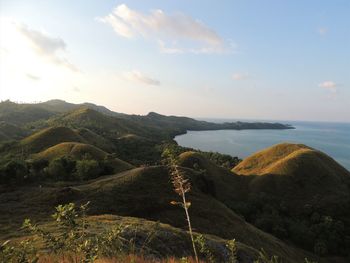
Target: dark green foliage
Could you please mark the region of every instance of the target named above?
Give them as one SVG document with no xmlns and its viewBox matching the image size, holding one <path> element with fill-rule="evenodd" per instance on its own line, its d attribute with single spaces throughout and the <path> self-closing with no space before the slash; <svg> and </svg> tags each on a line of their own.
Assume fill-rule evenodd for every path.
<svg viewBox="0 0 350 263">
<path fill-rule="evenodd" d="M 199 152 L 205 157 L 210 160 L 212 161 L 219 166 L 221 166 L 225 168 L 230 169 L 234 168 L 234 167 L 242 160 L 237 157 L 233 157 L 229 155 L 216 152 L 209 152 L 197 151 Z"/>
<path fill-rule="evenodd" d="M 278 199 L 263 193 L 259 194 L 250 196 L 248 200 L 243 203 L 237 203 L 231 208 L 235 211 L 242 214 L 246 220 L 259 228 L 276 236 L 282 239 L 294 241 L 293 243 L 303 248 L 322 256 L 330 254 L 340 254 L 347 255 L 348 251 L 349 245 L 346 241 L 349 234 L 346 231 L 345 224 L 340 220 L 336 220 L 329 216 L 322 215 L 323 211 L 314 211 L 314 208 L 306 208 L 309 210 L 307 214 L 290 214 Z"/>
<path fill-rule="evenodd" d="M 30 160 L 26 162 L 27 166 L 28 167 L 30 176 L 33 181 L 38 180 L 44 180 L 46 176 L 45 169 L 49 164 L 49 163 L 47 160 L 43 159 L 39 159 L 37 160 Z"/>
<path fill-rule="evenodd" d="M 200 256 L 206 260 L 206 262 L 211 263 L 215 263 L 216 261 L 216 260 L 212 252 L 209 248 L 207 244 L 207 242 L 203 235 L 197 235 L 194 241 L 197 248 L 200 254 Z"/>
<path fill-rule="evenodd" d="M 12 160 L 7 163 L 2 167 L 0 169 L 0 183 L 3 184 L 21 184 L 26 180 L 28 179 L 28 170 L 25 162 L 16 160 Z"/>
<path fill-rule="evenodd" d="M 51 161 L 46 169 L 46 171 L 50 178 L 56 180 L 69 180 L 76 179 L 72 176 L 74 176 L 75 167 L 76 165 L 76 161 L 69 158 L 63 157 L 59 158 L 58 158 Z"/>
<path fill-rule="evenodd" d="M 86 219 L 86 213 L 89 202 L 77 208 L 73 202 L 65 205 L 60 205 L 56 207 L 56 211 L 52 216 L 56 224 L 56 227 L 61 231 L 55 235 L 50 232 L 44 230 L 31 222 L 30 219 L 26 219 L 23 224 L 23 228 L 29 230 L 29 232 L 41 238 L 44 244 L 44 249 L 49 251 L 49 253 L 62 256 L 62 255 L 71 253 L 75 254 L 75 258 L 79 259 L 72 262 L 79 262 L 84 263 L 93 262 L 97 259 L 98 251 L 98 241 L 96 237 L 87 237 L 87 231 L 88 225 Z"/>
<path fill-rule="evenodd" d="M 159 143 L 157 141 L 134 135 L 130 135 L 121 137 L 114 141 L 115 146 L 117 150 L 117 157 L 132 164 L 137 166 L 142 165 L 151 165 L 156 164 L 160 162 L 162 150 L 158 147 Z"/>
<path fill-rule="evenodd" d="M 217 165 L 227 169 L 231 169 L 237 165 L 237 164 L 242 160 L 237 157 L 233 157 L 229 155 L 216 152 L 208 152 L 197 150 L 192 148 L 179 146 L 176 142 L 171 142 L 169 143 L 165 143 L 159 146 L 163 153 L 165 149 L 167 149 L 171 150 L 174 154 L 178 156 L 182 153 L 190 151 L 199 153 L 203 156 L 211 161 Z"/>
<path fill-rule="evenodd" d="M 99 176 L 101 172 L 101 169 L 99 163 L 95 160 L 87 159 L 83 159 L 85 160 L 78 160 L 76 163 L 76 172 L 77 178 L 79 178 L 83 180 L 86 180 L 95 178 Z"/>
<path fill-rule="evenodd" d="M 33 240 L 24 240 L 18 243 L 19 244 L 12 245 L 10 241 L 7 241 L 0 245 L 0 262 L 7 263 L 37 263 L 39 259 L 38 254 L 38 250 L 33 243 Z"/>
<path fill-rule="evenodd" d="M 254 261 L 254 263 L 282 263 L 282 262 L 277 256 L 273 255 L 274 256 L 270 256 L 264 251 L 266 250 L 261 249 L 260 253 L 259 251 L 259 256 L 257 260 Z"/>
</svg>

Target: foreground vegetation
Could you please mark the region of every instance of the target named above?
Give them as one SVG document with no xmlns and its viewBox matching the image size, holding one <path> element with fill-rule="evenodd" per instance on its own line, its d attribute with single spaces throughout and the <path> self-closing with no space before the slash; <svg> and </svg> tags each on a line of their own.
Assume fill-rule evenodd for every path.
<svg viewBox="0 0 350 263">
<path fill-rule="evenodd" d="M 221 247 L 224 251 L 218 252 L 218 249 L 210 246 L 210 240 L 200 234 L 195 233 L 195 238 L 191 231 L 190 234 L 191 240 L 195 254 L 194 260 L 191 256 L 184 256 L 180 258 L 162 258 L 160 255 L 154 254 L 154 244 L 152 244 L 162 230 L 158 223 L 155 223 L 152 230 L 145 235 L 132 228 L 128 225 L 119 224 L 113 225 L 110 229 L 96 233 L 91 226 L 86 214 L 89 203 L 77 207 L 73 202 L 65 205 L 60 205 L 56 207 L 56 211 L 52 216 L 54 224 L 49 231 L 44 228 L 32 223 L 30 219 L 25 220 L 22 227 L 30 234 L 30 237 L 12 242 L 9 240 L 0 245 L 0 262 L 19 263 L 50 262 L 70 262 L 74 263 L 103 262 L 182 262 L 211 262 L 221 262 L 238 263 L 238 249 L 235 240 L 227 240 Z M 269 256 L 263 249 L 258 254 L 254 263 L 273 263 L 284 262 L 276 256 Z M 201 257 L 200 261 L 197 255 L 197 248 Z M 313 263 L 305 258 L 305 263 Z M 183 205 L 187 204 L 185 200 Z"/>
</svg>

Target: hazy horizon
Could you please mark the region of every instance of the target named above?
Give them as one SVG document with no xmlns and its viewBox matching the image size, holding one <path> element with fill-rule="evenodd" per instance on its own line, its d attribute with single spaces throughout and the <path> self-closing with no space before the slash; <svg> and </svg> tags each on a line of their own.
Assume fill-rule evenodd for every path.
<svg viewBox="0 0 350 263">
<path fill-rule="evenodd" d="M 233 121 L 264 122 L 264 121 L 269 122 L 296 122 L 319 123 L 350 124 L 350 121 L 335 121 L 309 120 L 287 119 L 265 119 L 259 118 L 261 119 L 255 118 L 239 118 L 231 117 L 233 118 L 225 117 L 216 117 L 198 116 L 184 115 L 168 114 L 168 116 L 180 116 L 187 117 L 199 120 L 203 120 L 205 121 L 222 123 L 223 122 Z M 0 103 L 9 100 L 14 103 L 21 104 L 38 104 L 43 103 L 54 100 L 59 100 L 64 101 L 68 103 L 73 103 L 62 99 L 52 99 L 45 101 L 27 101 L 29 102 L 21 101 L 15 101 L 7 99 L 7 100 L 0 100 Z M 99 104 L 89 101 L 83 101 L 72 104 L 78 104 L 91 103 L 96 105 L 105 107 L 110 110 L 117 113 L 125 113 L 108 107 L 104 105 Z M 135 113 L 131 112 L 126 114 L 146 115 L 152 112 L 155 112 L 159 114 L 166 115 L 164 113 L 151 110 L 150 111 L 140 114 Z"/>
<path fill-rule="evenodd" d="M 176 2 L 160 1 L 68 1 L 0 0 L 0 100 L 29 102 L 59 99 L 74 103 L 89 102 L 104 106 L 116 112 L 144 115 L 152 111 L 167 115 L 178 115 L 198 118 L 301 121 L 350 122 L 350 50 L 350 2 L 343 0 L 329 2 L 323 1 L 235 1 L 223 1 L 219 4 L 207 1 Z"/>
</svg>

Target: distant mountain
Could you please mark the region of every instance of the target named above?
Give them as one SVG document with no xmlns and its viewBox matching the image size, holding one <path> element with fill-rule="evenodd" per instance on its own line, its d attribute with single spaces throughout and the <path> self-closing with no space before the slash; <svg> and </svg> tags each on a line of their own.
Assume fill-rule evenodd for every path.
<svg viewBox="0 0 350 263">
<path fill-rule="evenodd" d="M 28 135 L 28 131 L 20 127 L 10 123 L 8 123 L 4 121 L 0 121 L 0 143 L 1 141 L 16 140 L 22 138 L 27 135 Z"/>
<path fill-rule="evenodd" d="M 57 100 L 50 100 L 46 102 L 36 104 L 46 109 L 51 109 L 51 110 L 56 112 L 61 113 L 77 109 L 82 107 L 86 107 L 90 109 L 92 109 L 107 115 L 114 116 L 121 116 L 125 115 L 125 114 L 114 112 L 103 106 L 98 105 L 91 103 L 86 102 L 86 103 L 77 104 L 69 103 L 63 100 L 59 100 L 55 99 Z"/>
<path fill-rule="evenodd" d="M 45 102 L 33 104 L 18 104 L 7 100 L 0 103 L 0 121 L 4 121 L 18 125 L 23 125 L 35 122 L 41 120 L 47 120 L 52 117 L 57 117 L 56 121 L 61 118 L 61 122 L 70 121 L 65 119 L 73 117 L 83 113 L 93 115 L 93 111 L 103 114 L 106 116 L 118 118 L 119 122 L 127 120 L 131 125 L 151 128 L 155 128 L 167 133 L 171 136 L 184 133 L 188 130 L 207 130 L 230 129 L 289 129 L 293 128 L 292 126 L 278 123 L 243 122 L 221 123 L 214 123 L 203 121 L 199 121 L 191 118 L 172 116 L 166 116 L 152 112 L 145 116 L 135 115 L 130 115 L 114 112 L 105 107 L 96 105 L 91 103 L 74 104 L 66 102 L 62 100 L 52 100 Z M 113 122 L 111 118 L 108 122 Z M 98 120 L 99 124 L 103 121 Z M 99 115 L 98 118 L 104 118 Z M 61 113 L 65 115 L 60 116 Z M 95 113 L 95 119 L 97 118 Z"/>
<path fill-rule="evenodd" d="M 55 112 L 42 107 L 36 104 L 18 104 L 8 100 L 0 102 L 0 121 L 5 121 L 5 122 L 17 125 L 22 125 L 42 119 L 47 119 L 55 114 Z"/>
<path fill-rule="evenodd" d="M 60 113 L 71 111 L 82 107 L 86 107 L 97 111 L 107 115 L 114 116 L 123 116 L 124 114 L 117 113 L 110 110 L 103 106 L 100 106 L 90 103 L 75 104 L 66 102 L 62 100 L 50 100 L 46 102 L 36 103 L 15 103 L 8 100 L 0 102 L 0 121 L 6 121 L 6 122 L 18 125 L 23 125 L 32 122 L 48 118 Z"/>
</svg>

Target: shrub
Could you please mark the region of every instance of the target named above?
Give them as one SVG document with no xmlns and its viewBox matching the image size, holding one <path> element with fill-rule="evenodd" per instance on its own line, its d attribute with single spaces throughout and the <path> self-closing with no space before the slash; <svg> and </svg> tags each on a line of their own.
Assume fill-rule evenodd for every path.
<svg viewBox="0 0 350 263">
<path fill-rule="evenodd" d="M 257 260 L 254 261 L 254 263 L 281 263 L 281 260 L 276 256 L 275 255 L 270 257 L 265 251 L 266 250 L 261 249 L 260 253 L 259 251 L 259 255 L 257 259 Z"/>
<path fill-rule="evenodd" d="M 62 158 L 57 158 L 59 159 L 55 159 L 50 162 L 46 170 L 46 171 L 50 177 L 56 180 L 64 180 L 68 178 L 69 176 L 64 165 Z"/>
<path fill-rule="evenodd" d="M 11 160 L 3 166 L 0 172 L 0 183 L 7 184 L 20 184 L 24 182 L 28 177 L 28 170 L 25 162 L 16 160 Z"/>
<path fill-rule="evenodd" d="M 228 263 L 238 263 L 237 252 L 237 248 L 235 239 L 231 239 L 233 240 L 228 240 L 226 243 L 226 247 L 228 250 L 229 254 L 228 259 Z"/>
<path fill-rule="evenodd" d="M 323 256 L 327 254 L 328 253 L 328 249 L 325 241 L 321 240 L 317 240 L 314 246 L 314 253 L 320 256 Z"/>
<path fill-rule="evenodd" d="M 205 258 L 208 263 L 215 263 L 216 261 L 214 256 L 210 250 L 204 237 L 202 236 L 204 235 L 198 235 L 195 239 L 194 241 L 201 255 Z"/>
<path fill-rule="evenodd" d="M 37 248 L 34 245 L 32 240 L 24 240 L 19 243 L 20 244 L 15 245 L 11 245 L 10 241 L 7 241 L 0 245 L 0 262 L 15 263 L 35 263 L 39 260 Z"/>
<path fill-rule="evenodd" d="M 76 174 L 78 178 L 85 180 L 87 179 L 91 179 L 95 178 L 99 176 L 101 172 L 101 169 L 98 162 L 94 160 L 88 160 L 87 159 L 83 160 L 77 161 L 76 166 Z"/>
</svg>

